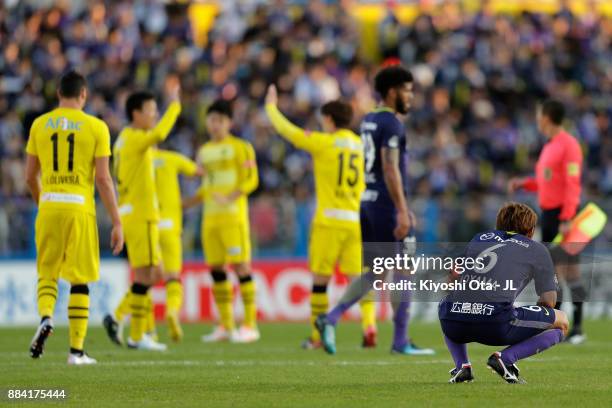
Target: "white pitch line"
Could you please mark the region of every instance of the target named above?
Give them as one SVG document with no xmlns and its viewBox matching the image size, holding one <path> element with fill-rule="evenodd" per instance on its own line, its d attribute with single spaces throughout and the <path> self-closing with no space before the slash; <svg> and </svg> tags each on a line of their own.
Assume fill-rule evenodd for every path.
<svg viewBox="0 0 612 408">
<path fill-rule="evenodd" d="M 445 365 L 452 364 L 451 359 L 418 360 L 414 360 L 410 357 L 403 358 L 399 356 L 395 361 L 387 360 L 356 361 L 346 360 L 333 360 L 325 361 L 319 360 L 315 361 L 311 360 L 213 360 L 209 361 L 193 360 L 143 360 L 121 361 L 102 361 L 98 363 L 97 367 L 130 367 L 153 366 L 182 366 L 235 367 L 272 366 L 276 367 L 291 366 L 355 366 L 364 367 L 383 366 L 438 365 L 444 364 Z M 528 358 L 527 361 L 540 363 L 571 360 L 567 358 L 557 356 L 553 356 L 548 358 Z M 11 362 L 2 365 L 32 368 L 32 364 L 21 362 Z M 44 362 L 44 367 L 55 366 L 66 366 L 66 363 L 54 362 Z"/>
<path fill-rule="evenodd" d="M 407 359 L 399 359 L 396 361 L 386 361 L 382 360 L 364 361 L 333 360 L 329 361 L 295 360 L 213 360 L 209 361 L 193 360 L 144 360 L 122 361 L 101 361 L 96 365 L 100 367 L 115 366 L 126 367 L 151 366 L 215 366 L 219 367 L 228 366 L 232 367 L 255 366 L 351 366 L 392 366 L 412 364 L 447 364 L 452 363 L 450 359 L 443 360 L 411 361 Z M 44 366 L 65 366 L 65 363 L 53 362 L 44 362 Z M 7 366 L 27 366 L 24 363 L 8 362 Z"/>
</svg>

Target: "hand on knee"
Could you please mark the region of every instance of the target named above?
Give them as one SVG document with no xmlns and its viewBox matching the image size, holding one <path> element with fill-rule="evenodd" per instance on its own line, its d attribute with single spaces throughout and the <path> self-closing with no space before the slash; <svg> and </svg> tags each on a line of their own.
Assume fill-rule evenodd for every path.
<svg viewBox="0 0 612 408">
<path fill-rule="evenodd" d="M 568 333 L 569 327 L 569 322 L 566 313 L 560 310 L 555 309 L 555 320 L 553 324 L 553 328 L 559 329 L 563 332 L 563 336 L 566 337 Z"/>
</svg>

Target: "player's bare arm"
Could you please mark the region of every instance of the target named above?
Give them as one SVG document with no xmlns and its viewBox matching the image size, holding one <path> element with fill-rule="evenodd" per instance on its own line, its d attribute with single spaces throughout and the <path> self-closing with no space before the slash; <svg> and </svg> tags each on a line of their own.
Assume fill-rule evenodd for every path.
<svg viewBox="0 0 612 408">
<path fill-rule="evenodd" d="M 399 153 L 398 149 L 383 147 L 381 150 L 381 156 L 384 179 L 385 183 L 395 207 L 397 211 L 397 224 L 394 233 L 396 239 L 403 239 L 409 232 L 411 225 L 411 221 L 407 204 L 404 195 L 399 164 Z"/>
<path fill-rule="evenodd" d="M 198 194 L 196 194 L 196 195 L 182 199 L 182 208 L 185 209 L 189 209 L 202 204 L 202 196 Z"/>
<path fill-rule="evenodd" d="M 555 291 L 548 291 L 542 293 L 539 298 L 537 305 L 542 306 L 553 308 L 554 308 L 555 304 L 557 300 L 557 292 Z"/>
<path fill-rule="evenodd" d="M 514 177 L 509 180 L 508 185 L 508 194 L 512 194 L 521 188 L 524 182 L 524 178 Z"/>
<path fill-rule="evenodd" d="M 107 211 L 111 218 L 112 223 L 111 240 L 110 244 L 114 255 L 118 255 L 122 251 L 124 244 L 123 232 L 118 209 L 117 202 L 112 179 L 109 168 L 109 157 L 99 157 L 95 159 L 96 171 L 95 181 L 97 189 Z"/>
<path fill-rule="evenodd" d="M 25 171 L 26 183 L 35 202 L 38 206 L 39 201 L 41 188 L 41 184 L 39 176 L 40 172 L 40 162 L 37 156 L 29 154 L 27 154 L 26 161 L 26 169 Z"/>
<path fill-rule="evenodd" d="M 171 83 L 168 93 L 168 99 L 171 104 L 164 114 L 152 130 L 152 134 L 156 136 L 149 142 L 155 144 L 166 139 L 175 123 L 177 118 L 180 113 L 180 82 Z"/>
</svg>

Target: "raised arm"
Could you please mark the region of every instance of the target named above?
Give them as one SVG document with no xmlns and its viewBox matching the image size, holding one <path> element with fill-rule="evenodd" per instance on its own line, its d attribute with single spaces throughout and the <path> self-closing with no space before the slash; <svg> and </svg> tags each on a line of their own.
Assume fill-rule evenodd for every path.
<svg viewBox="0 0 612 408">
<path fill-rule="evenodd" d="M 166 139 L 175 123 L 181 111 L 181 107 L 180 103 L 177 98 L 170 103 L 164 114 L 156 125 L 151 131 L 154 140 L 152 144 L 155 144 L 161 142 Z"/>
<path fill-rule="evenodd" d="M 146 149 L 163 141 L 167 138 L 175 123 L 181 111 L 180 97 L 180 87 L 178 83 L 170 90 L 169 96 L 171 101 L 163 115 L 154 128 L 147 132 L 146 132 L 144 137 L 134 139 L 130 143 L 136 143 L 135 149 Z"/>
<path fill-rule="evenodd" d="M 307 132 L 292 123 L 281 113 L 277 107 L 277 92 L 275 86 L 271 85 L 268 89 L 266 97 L 266 102 L 265 109 L 271 123 L 275 129 L 280 135 L 298 148 L 311 152 L 321 148 L 321 139 L 320 134 L 313 132 Z"/>
</svg>

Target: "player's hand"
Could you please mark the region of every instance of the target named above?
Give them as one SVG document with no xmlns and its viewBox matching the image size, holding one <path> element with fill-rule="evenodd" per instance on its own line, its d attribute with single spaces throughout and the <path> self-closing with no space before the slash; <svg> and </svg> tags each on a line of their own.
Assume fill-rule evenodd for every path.
<svg viewBox="0 0 612 408">
<path fill-rule="evenodd" d="M 571 228 L 571 222 L 569 221 L 564 221 L 559 224 L 559 231 L 562 235 L 563 236 L 567 235 L 570 232 Z"/>
<path fill-rule="evenodd" d="M 407 236 L 410 230 L 411 226 L 411 217 L 409 211 L 403 211 L 397 213 L 396 220 L 396 226 L 394 230 L 394 236 L 397 240 L 401 240 Z"/>
<path fill-rule="evenodd" d="M 111 233 L 111 238 L 110 247 L 111 245 L 113 255 L 117 256 L 123 250 L 124 244 L 124 237 L 122 228 L 121 223 L 113 226 Z"/>
<path fill-rule="evenodd" d="M 234 191 L 228 195 L 224 195 L 219 193 L 215 193 L 213 194 L 213 198 L 218 205 L 224 206 L 232 204 L 238 197 L 241 194 L 237 191 Z"/>
<path fill-rule="evenodd" d="M 524 183 L 524 179 L 522 178 L 511 178 L 508 183 L 508 194 L 512 194 L 516 191 L 521 188 Z"/>
<path fill-rule="evenodd" d="M 205 177 L 206 175 L 206 171 L 204 167 L 200 166 L 198 166 L 196 171 L 195 176 L 200 177 Z"/>
<path fill-rule="evenodd" d="M 265 98 L 265 102 L 266 106 L 268 104 L 277 105 L 278 99 L 277 91 L 276 87 L 273 84 L 268 87 L 267 93 Z"/>
<path fill-rule="evenodd" d="M 179 101 L 180 97 L 180 82 L 177 77 L 176 79 L 170 80 L 168 81 L 167 86 L 167 93 L 168 97 L 171 102 L 178 101 Z"/>
</svg>

